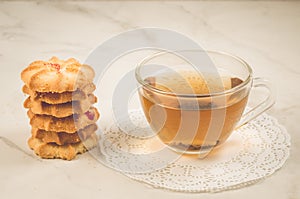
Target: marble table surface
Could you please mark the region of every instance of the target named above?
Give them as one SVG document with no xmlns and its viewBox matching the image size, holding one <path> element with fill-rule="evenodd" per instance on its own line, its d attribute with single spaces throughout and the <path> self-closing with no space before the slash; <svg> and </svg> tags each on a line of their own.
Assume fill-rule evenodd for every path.
<svg viewBox="0 0 300 199">
<path fill-rule="evenodd" d="M 300 96 L 299 92 L 300 76 L 299 58 L 300 50 L 300 2 L 294 1 L 111 1 L 0 1 L 0 60 L 1 82 L 0 87 L 3 92 L 0 99 L 1 104 L 0 111 L 0 198 L 100 198 L 189 198 L 224 199 L 228 198 L 245 199 L 255 198 L 294 199 L 300 198 L 300 150 L 300 136 L 297 127 L 300 117 Z M 291 136 L 291 147 L 290 156 L 283 167 L 271 176 L 251 186 L 236 190 L 214 193 L 197 194 L 177 193 L 153 188 L 144 184 L 134 181 L 100 164 L 87 153 L 79 156 L 74 161 L 50 160 L 43 160 L 34 155 L 28 147 L 26 142 L 30 135 L 30 128 L 22 103 L 25 97 L 21 92 L 22 83 L 20 79 L 20 71 L 35 59 L 48 59 L 53 55 L 63 58 L 74 57 L 81 61 L 85 60 L 91 50 L 112 36 L 127 30 L 142 27 L 154 27 L 170 29 L 181 33 L 195 40 L 205 49 L 216 49 L 236 54 L 248 61 L 255 71 L 255 76 L 262 76 L 268 78 L 277 88 L 277 102 L 268 112 L 271 116 L 276 117 L 281 124 L 285 126 Z"/>
</svg>

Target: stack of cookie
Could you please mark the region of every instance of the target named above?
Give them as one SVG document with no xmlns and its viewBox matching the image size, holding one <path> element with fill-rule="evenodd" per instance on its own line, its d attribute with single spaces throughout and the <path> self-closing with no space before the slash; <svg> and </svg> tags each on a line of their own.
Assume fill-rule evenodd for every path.
<svg viewBox="0 0 300 199">
<path fill-rule="evenodd" d="M 77 154 L 83 153 L 93 147 L 97 144 L 97 137 L 95 133 L 97 129 L 96 121 L 100 118 L 97 110 L 93 105 L 98 100 L 93 94 L 95 87 L 93 81 L 95 74 L 93 69 L 87 65 L 82 65 L 74 59 L 62 60 L 54 57 L 47 61 L 36 61 L 32 63 L 25 69 L 21 72 L 21 77 L 25 84 L 22 91 L 30 96 L 24 101 L 24 107 L 29 109 L 28 114 L 32 128 L 32 133 L 31 137 L 28 141 L 30 148 L 34 150 L 36 154 L 43 158 L 59 158 L 69 160 L 75 158 Z"/>
</svg>

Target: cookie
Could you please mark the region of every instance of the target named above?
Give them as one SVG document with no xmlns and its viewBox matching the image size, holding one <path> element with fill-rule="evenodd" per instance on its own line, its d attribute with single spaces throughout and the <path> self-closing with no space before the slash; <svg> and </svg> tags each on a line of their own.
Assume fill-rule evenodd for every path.
<svg viewBox="0 0 300 199">
<path fill-rule="evenodd" d="M 65 61 L 60 59 L 53 57 L 48 61 L 36 61 L 32 63 L 25 69 L 21 73 L 21 78 L 27 87 L 31 90 L 39 92 L 51 92 L 62 93 L 68 91 L 76 91 L 77 89 L 81 89 L 86 85 L 92 83 L 95 73 L 93 69 L 89 66 L 80 64 L 76 59 L 71 58 Z"/>
<path fill-rule="evenodd" d="M 36 92 L 32 90 L 31 90 L 25 85 L 23 86 L 22 91 L 26 94 L 30 95 L 34 100 L 45 102 L 49 104 L 59 104 L 74 101 L 78 101 L 87 99 L 90 94 L 95 91 L 96 87 L 93 83 L 92 83 L 85 85 L 81 90 L 77 89 L 77 90 L 72 92 L 68 92 L 68 91 L 60 93 L 46 92 Z"/>
<path fill-rule="evenodd" d="M 38 115 L 33 113 L 30 109 L 27 113 L 29 118 L 30 118 L 30 123 L 33 127 L 47 131 L 63 132 L 70 133 L 74 133 L 78 130 L 82 129 L 87 126 L 93 124 L 98 120 L 100 116 L 96 108 L 93 107 L 83 114 L 78 114 L 73 115 L 63 118 L 57 118 L 52 116 L 46 115 Z"/>
<path fill-rule="evenodd" d="M 42 158 L 48 159 L 52 159 L 57 158 L 67 160 L 71 160 L 75 158 L 77 154 L 81 154 L 91 149 L 97 145 L 98 138 L 96 134 L 91 135 L 86 141 L 77 143 L 75 144 L 69 144 L 61 146 L 58 145 L 54 143 L 44 143 L 41 139 L 35 138 L 33 137 L 29 138 L 28 143 L 29 147 L 39 156 Z"/>
<path fill-rule="evenodd" d="M 77 143 L 90 137 L 97 129 L 97 125 L 93 124 L 92 124 L 74 133 L 57 132 L 51 131 L 47 131 L 36 128 L 32 128 L 32 132 L 31 130 L 32 136 L 33 138 L 37 138 L 41 140 L 42 142 L 47 143 L 54 143 L 58 145 L 72 144 Z"/>
<path fill-rule="evenodd" d="M 39 114 L 50 115 L 56 117 L 61 118 L 69 116 L 73 114 L 82 114 L 89 110 L 89 109 L 92 105 L 92 104 L 96 103 L 97 99 L 94 95 L 90 94 L 88 99 L 77 101 L 69 102 L 61 104 L 50 104 L 40 101 L 36 100 L 31 97 L 29 97 L 25 100 L 24 105 L 25 108 L 30 108 L 33 113 L 35 114 Z"/>
</svg>

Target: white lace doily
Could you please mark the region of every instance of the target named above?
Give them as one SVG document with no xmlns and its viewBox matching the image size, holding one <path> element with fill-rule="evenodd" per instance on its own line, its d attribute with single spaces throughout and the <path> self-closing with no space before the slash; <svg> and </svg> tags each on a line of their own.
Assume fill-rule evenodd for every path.
<svg viewBox="0 0 300 199">
<path fill-rule="evenodd" d="M 289 155 L 290 138 L 284 127 L 278 124 L 276 119 L 264 113 L 251 122 L 235 131 L 223 145 L 213 151 L 210 155 L 203 159 L 189 156 L 179 156 L 165 147 L 155 138 L 150 136 L 151 134 L 143 115 L 140 111 L 133 111 L 130 115 L 132 122 L 136 123 L 136 128 L 130 128 L 130 121 L 123 121 L 123 128 L 131 129 L 129 134 L 124 133 L 118 126 L 114 125 L 102 133 L 100 141 L 100 150 L 92 152 L 95 157 L 107 166 L 117 170 L 129 177 L 138 181 L 146 183 L 154 187 L 185 192 L 214 192 L 240 188 L 254 183 L 265 177 L 270 175 L 283 166 Z M 137 138 L 137 136 L 145 136 L 143 139 Z"/>
</svg>

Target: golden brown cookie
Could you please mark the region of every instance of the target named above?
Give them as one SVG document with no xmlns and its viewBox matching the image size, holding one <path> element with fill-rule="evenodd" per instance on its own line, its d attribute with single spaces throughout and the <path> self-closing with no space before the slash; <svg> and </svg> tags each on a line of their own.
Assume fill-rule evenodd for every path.
<svg viewBox="0 0 300 199">
<path fill-rule="evenodd" d="M 91 149 L 97 145 L 98 138 L 96 134 L 92 134 L 86 141 L 77 143 L 75 144 L 69 144 L 60 146 L 56 144 L 52 143 L 45 143 L 39 139 L 37 138 L 32 137 L 28 140 L 28 144 L 30 148 L 34 150 L 34 152 L 42 158 L 51 159 L 57 158 L 61 159 L 70 160 L 74 159 L 76 156 L 76 154 L 80 154 L 86 152 L 86 151 Z"/>
<path fill-rule="evenodd" d="M 69 102 L 61 104 L 50 104 L 36 100 L 35 100 L 31 97 L 29 97 L 25 100 L 24 105 L 25 108 L 30 108 L 33 113 L 36 114 L 50 115 L 56 117 L 61 118 L 69 116 L 73 114 L 82 114 L 89 110 L 89 109 L 92 105 L 92 104 L 96 103 L 97 99 L 93 94 L 91 94 L 88 99 L 77 101 Z"/>
<path fill-rule="evenodd" d="M 70 133 L 74 133 L 79 130 L 82 129 L 87 126 L 93 124 L 98 120 L 100 115 L 99 114 L 96 108 L 93 107 L 83 114 L 81 114 L 77 115 L 77 114 L 73 115 L 63 118 L 57 118 L 52 116 L 46 115 L 38 115 L 34 114 L 30 109 L 27 113 L 30 119 L 30 123 L 33 127 L 47 131 L 63 132 Z"/>
<path fill-rule="evenodd" d="M 93 69 L 89 66 L 80 64 L 76 59 L 71 58 L 65 61 L 64 60 L 60 60 L 56 57 L 52 57 L 49 61 L 36 61 L 30 64 L 27 68 L 23 70 L 21 74 L 21 78 L 24 82 L 27 87 L 31 90 L 39 92 L 53 92 L 60 93 L 68 91 L 74 91 L 78 89 L 82 89 L 86 85 L 92 83 L 95 73 Z"/>
<path fill-rule="evenodd" d="M 80 130 L 75 133 L 55 132 L 53 131 L 47 131 L 36 128 L 33 127 L 31 133 L 32 131 L 32 137 L 40 139 L 42 142 L 47 143 L 54 143 L 58 145 L 72 144 L 77 143 L 83 140 L 85 140 L 93 134 L 97 129 L 97 125 L 93 124 L 92 124 Z"/>
<path fill-rule="evenodd" d="M 89 84 L 84 86 L 81 90 L 77 89 L 76 91 L 70 92 L 67 91 L 62 93 L 46 92 L 36 92 L 32 90 L 31 90 L 25 85 L 23 86 L 22 91 L 26 94 L 30 95 L 34 100 L 45 102 L 49 104 L 59 104 L 74 101 L 78 101 L 87 99 L 90 94 L 95 91 L 96 88 L 94 84 L 92 83 Z"/>
</svg>

